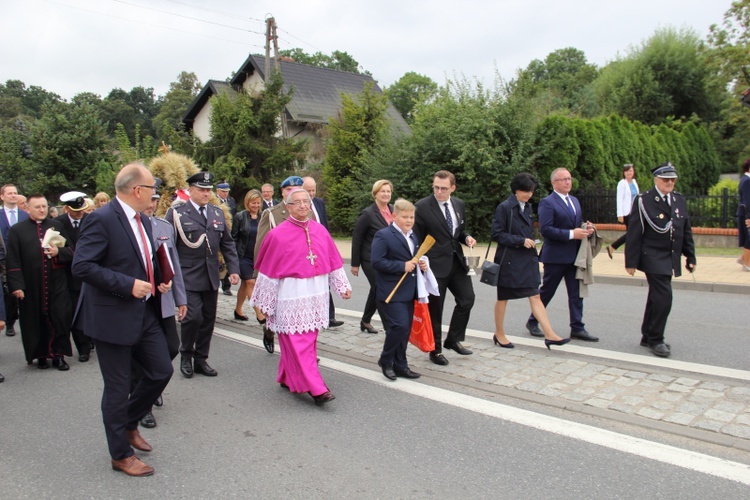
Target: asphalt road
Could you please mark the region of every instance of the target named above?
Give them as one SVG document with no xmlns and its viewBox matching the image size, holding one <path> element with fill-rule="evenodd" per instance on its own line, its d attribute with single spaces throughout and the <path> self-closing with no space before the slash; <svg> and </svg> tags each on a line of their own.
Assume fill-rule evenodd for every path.
<svg viewBox="0 0 750 500">
<path fill-rule="evenodd" d="M 306 395 L 290 395 L 274 382 L 278 359 L 259 349 L 222 338 L 214 338 L 211 361 L 221 374 L 216 378 L 197 376 L 189 381 L 177 373 L 165 392 L 165 406 L 155 411 L 159 427 L 141 432 L 155 449 L 143 458 L 157 469 L 154 477 L 131 478 L 110 469 L 99 408 L 101 380 L 95 358 L 87 364 L 72 362 L 70 372 L 41 371 L 22 362 L 19 339 L 0 338 L 0 369 L 8 378 L 0 387 L 0 497 L 5 499 L 28 498 L 468 498 L 745 498 L 748 485 L 692 470 L 687 467 L 624 452 L 467 410 L 446 399 L 443 403 L 395 390 L 404 384 L 418 384 L 428 392 L 437 381 L 385 383 L 326 368 L 321 372 L 338 399 L 320 409 Z M 478 391 L 472 391 L 475 398 L 493 399 Z M 324 366 L 330 353 L 321 353 Z"/>
<path fill-rule="evenodd" d="M 673 306 L 667 325 L 666 340 L 672 345 L 672 359 L 745 370 L 750 369 L 750 357 L 748 353 L 748 296 L 743 294 L 674 290 Z M 584 320 L 587 331 L 601 338 L 598 343 L 580 343 L 588 347 L 635 354 L 647 354 L 646 350 L 639 346 L 641 325 L 648 289 L 640 286 L 596 284 L 589 287 L 590 296 L 584 300 Z M 473 278 L 476 299 L 468 328 L 494 333 L 494 305 L 496 300 L 495 289 L 479 282 L 477 275 Z M 522 299 L 509 302 L 505 320 L 506 335 L 531 338 L 524 326 L 531 311 L 527 299 Z M 562 283 L 547 309 L 553 328 L 563 338 L 570 333 L 566 291 Z M 369 287 L 363 274 L 354 278 L 349 274 L 353 289 L 352 299 L 345 301 L 336 298 L 336 306 L 355 311 L 363 311 Z M 449 324 L 454 305 L 454 298 L 448 293 L 443 321 L 444 326 Z"/>
</svg>

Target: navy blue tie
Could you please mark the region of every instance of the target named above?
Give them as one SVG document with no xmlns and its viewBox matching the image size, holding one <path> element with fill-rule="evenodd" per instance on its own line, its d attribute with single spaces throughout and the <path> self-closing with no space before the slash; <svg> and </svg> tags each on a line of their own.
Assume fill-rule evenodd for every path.
<svg viewBox="0 0 750 500">
<path fill-rule="evenodd" d="M 570 200 L 570 196 L 566 196 L 566 202 L 569 209 L 574 216 L 576 212 L 575 211 Z"/>
<path fill-rule="evenodd" d="M 450 234 L 453 235 L 454 229 L 452 217 L 447 202 L 445 202 L 444 205 L 445 211 L 445 215 L 449 230 Z"/>
</svg>

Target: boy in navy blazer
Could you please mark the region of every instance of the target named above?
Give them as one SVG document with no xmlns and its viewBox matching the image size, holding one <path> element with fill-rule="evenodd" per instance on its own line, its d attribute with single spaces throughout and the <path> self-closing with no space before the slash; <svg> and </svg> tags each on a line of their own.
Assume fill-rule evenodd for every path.
<svg viewBox="0 0 750 500">
<path fill-rule="evenodd" d="M 394 203 L 394 223 L 376 232 L 371 249 L 372 266 L 376 274 L 376 297 L 379 307 L 387 317 L 389 326 L 380 358 L 378 363 L 387 379 L 394 380 L 398 377 L 413 379 L 419 378 L 420 374 L 411 371 L 407 363 L 406 354 L 414 310 L 414 300 L 418 298 L 417 283 L 417 266 L 423 271 L 427 271 L 428 265 L 426 259 L 421 259 L 418 264 L 412 261 L 418 247 L 417 239 L 412 230 L 415 218 L 415 206 L 407 200 L 399 199 Z M 405 272 L 406 276 L 389 303 L 384 303 Z"/>
</svg>

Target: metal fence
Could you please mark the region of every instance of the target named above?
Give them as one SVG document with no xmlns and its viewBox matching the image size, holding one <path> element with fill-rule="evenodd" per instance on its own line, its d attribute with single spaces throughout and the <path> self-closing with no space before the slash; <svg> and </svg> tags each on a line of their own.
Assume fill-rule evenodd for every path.
<svg viewBox="0 0 750 500">
<path fill-rule="evenodd" d="M 736 212 L 738 205 L 737 194 L 725 188 L 721 195 L 705 195 L 680 193 L 685 197 L 692 226 L 699 227 L 737 228 Z M 612 192 L 607 194 L 580 191 L 571 194 L 579 198 L 585 218 L 593 222 L 602 223 L 617 223 L 616 208 L 616 195 Z"/>
</svg>

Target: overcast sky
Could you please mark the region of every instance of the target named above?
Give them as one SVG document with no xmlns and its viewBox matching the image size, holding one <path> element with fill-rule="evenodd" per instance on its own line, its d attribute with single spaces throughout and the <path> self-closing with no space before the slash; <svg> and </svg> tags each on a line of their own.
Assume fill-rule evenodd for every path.
<svg viewBox="0 0 750 500">
<path fill-rule="evenodd" d="M 264 19 L 272 14 L 278 24 L 281 49 L 299 47 L 308 52 L 348 51 L 382 86 L 391 84 L 411 70 L 426 75 L 441 84 L 455 75 L 478 78 L 491 85 L 496 69 L 506 81 L 533 59 L 543 59 L 552 51 L 570 46 L 583 50 L 589 61 L 601 66 L 651 36 L 660 27 L 692 28 L 704 39 L 712 23 L 720 24 L 732 0 L 570 0 L 566 2 L 529 0 L 372 0 L 368 1 L 310 0 L 0 0 L 0 82 L 13 79 L 42 87 L 67 99 L 85 90 L 106 96 L 112 88 L 153 87 L 157 95 L 163 95 L 182 70 L 195 72 L 203 84 L 209 79 L 223 80 L 238 69 L 249 53 L 264 53 Z"/>
</svg>

